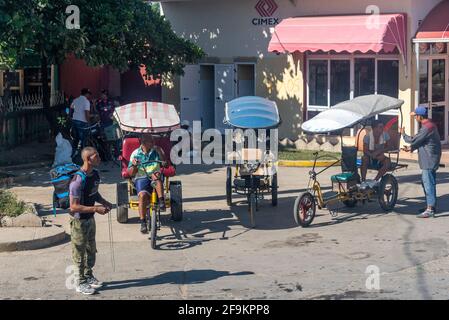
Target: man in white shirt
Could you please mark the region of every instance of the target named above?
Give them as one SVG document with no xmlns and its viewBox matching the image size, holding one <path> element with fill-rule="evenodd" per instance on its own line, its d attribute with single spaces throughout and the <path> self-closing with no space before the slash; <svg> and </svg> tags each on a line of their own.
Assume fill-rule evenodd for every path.
<svg viewBox="0 0 449 320">
<path fill-rule="evenodd" d="M 90 101 L 91 93 L 89 89 L 83 88 L 81 91 L 81 95 L 73 101 L 71 105 L 71 109 L 73 109 L 73 113 L 72 122 L 75 135 L 73 143 L 73 147 L 74 151 L 78 149 L 78 145 L 81 140 L 81 148 L 84 148 L 85 141 L 85 128 L 89 126 L 90 112 Z"/>
</svg>

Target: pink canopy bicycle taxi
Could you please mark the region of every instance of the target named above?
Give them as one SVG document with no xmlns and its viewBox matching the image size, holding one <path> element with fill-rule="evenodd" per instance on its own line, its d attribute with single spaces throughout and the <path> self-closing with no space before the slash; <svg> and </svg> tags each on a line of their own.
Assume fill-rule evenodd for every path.
<svg viewBox="0 0 449 320">
<path fill-rule="evenodd" d="M 170 133 L 174 130 L 180 128 L 180 121 L 179 116 L 173 105 L 166 104 L 155 102 L 138 102 L 121 106 L 115 109 L 114 116 L 122 132 L 122 150 L 119 159 L 121 163 L 121 177 L 126 180 L 117 184 L 117 221 L 120 223 L 127 223 L 128 219 L 128 209 L 138 209 L 139 202 L 134 183 L 132 178 L 128 173 L 128 166 L 131 155 L 140 145 L 140 134 L 149 133 L 153 135 L 155 144 L 163 150 L 166 156 L 166 166 L 161 166 L 160 171 L 160 178 L 163 182 L 163 187 L 167 210 L 170 209 L 171 217 L 172 221 L 181 221 L 183 216 L 182 199 L 182 186 L 181 181 L 170 180 L 176 175 L 176 169 L 171 161 L 170 156 L 172 145 L 170 139 Z M 152 191 L 150 204 L 147 209 L 147 227 L 151 235 L 151 246 L 156 249 L 157 233 L 161 226 L 161 214 L 160 209 L 155 191 L 155 186 L 152 185 L 153 193 Z"/>
</svg>

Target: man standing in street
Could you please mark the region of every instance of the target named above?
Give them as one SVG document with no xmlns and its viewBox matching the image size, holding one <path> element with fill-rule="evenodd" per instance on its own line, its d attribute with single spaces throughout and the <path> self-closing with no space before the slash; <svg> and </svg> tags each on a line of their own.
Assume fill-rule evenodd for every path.
<svg viewBox="0 0 449 320">
<path fill-rule="evenodd" d="M 101 287 L 102 283 L 95 278 L 92 270 L 95 264 L 96 254 L 96 240 L 95 242 L 96 228 L 94 214 L 98 213 L 102 215 L 106 214 L 111 210 L 112 205 L 102 197 L 98 191 L 100 180 L 99 172 L 93 168 L 100 164 L 100 158 L 96 149 L 92 147 L 87 147 L 82 150 L 81 154 L 83 161 L 83 165 L 75 175 L 70 185 L 70 211 L 71 219 L 70 223 L 71 229 L 72 257 L 78 272 L 78 280 L 76 286 L 76 291 L 83 294 L 89 295 L 94 294 L 96 289 Z M 96 202 L 102 205 L 95 205 Z"/>
<path fill-rule="evenodd" d="M 78 145 L 81 140 L 81 148 L 83 148 L 85 143 L 85 130 L 88 126 L 90 118 L 90 101 L 91 93 L 89 89 L 83 88 L 81 91 L 81 95 L 73 101 L 71 105 L 71 109 L 73 109 L 73 115 L 72 122 L 73 128 L 75 132 L 75 137 L 73 143 L 73 149 L 75 153 L 78 148 Z"/>
<path fill-rule="evenodd" d="M 427 204 L 427 208 L 423 210 L 423 212 L 416 217 L 421 218 L 425 218 L 434 217 L 436 206 L 436 172 L 439 167 L 441 156 L 441 142 L 437 127 L 428 117 L 428 112 L 426 108 L 422 106 L 418 106 L 411 114 L 421 126 L 416 136 L 409 136 L 405 134 L 405 128 L 401 128 L 401 133 L 405 142 L 411 145 L 410 146 L 406 146 L 402 149 L 407 152 L 413 152 L 414 150 L 418 150 L 418 154 L 419 164 L 422 171 L 422 182 Z"/>
</svg>

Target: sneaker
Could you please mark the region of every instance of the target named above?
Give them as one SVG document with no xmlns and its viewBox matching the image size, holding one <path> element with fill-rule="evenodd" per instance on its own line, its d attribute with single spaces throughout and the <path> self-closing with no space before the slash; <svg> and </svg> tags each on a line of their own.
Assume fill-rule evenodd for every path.
<svg viewBox="0 0 449 320">
<path fill-rule="evenodd" d="M 374 188 L 378 186 L 380 183 L 378 180 L 370 180 L 368 183 L 370 188 Z"/>
<path fill-rule="evenodd" d="M 161 212 L 165 212 L 166 211 L 166 207 L 165 200 L 163 199 L 161 199 L 159 203 L 159 207 Z"/>
<path fill-rule="evenodd" d="M 148 232 L 147 226 L 145 221 L 141 221 L 141 225 L 140 232 L 143 234 L 149 233 Z"/>
<path fill-rule="evenodd" d="M 424 208 L 420 208 L 418 211 L 418 213 L 422 213 L 426 211 L 427 209 L 427 207 L 422 207 Z M 434 214 L 436 214 L 436 209 L 433 210 Z"/>
<path fill-rule="evenodd" d="M 416 216 L 418 218 L 427 218 L 434 217 L 432 218 L 436 217 L 433 215 L 435 214 L 433 210 L 426 209 L 424 212 Z"/>
<path fill-rule="evenodd" d="M 76 286 L 76 292 L 81 293 L 85 295 L 92 295 L 96 293 L 96 290 L 87 283 L 82 283 Z"/>
<path fill-rule="evenodd" d="M 360 189 L 361 189 L 363 190 L 368 188 L 369 187 L 369 183 L 366 181 L 362 181 L 360 185 L 359 184 Z"/>
<path fill-rule="evenodd" d="M 92 288 L 97 289 L 102 287 L 103 286 L 103 282 L 100 281 L 93 276 L 87 279 L 87 282 Z"/>
</svg>

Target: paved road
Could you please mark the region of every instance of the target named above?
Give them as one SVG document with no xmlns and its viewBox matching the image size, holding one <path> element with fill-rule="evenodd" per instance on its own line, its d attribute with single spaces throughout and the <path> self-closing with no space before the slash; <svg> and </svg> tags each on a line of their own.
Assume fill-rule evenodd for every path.
<svg viewBox="0 0 449 320">
<path fill-rule="evenodd" d="M 249 229 L 249 220 L 245 205 L 241 200 L 231 209 L 227 207 L 224 195 L 225 168 L 189 166 L 180 169 L 179 179 L 183 182 L 184 206 L 184 221 L 177 223 L 167 221 L 161 233 L 158 250 L 150 250 L 148 236 L 139 234 L 136 211 L 131 213 L 132 218 L 129 224 L 113 223 L 116 269 L 114 273 L 111 267 L 107 217 L 97 217 L 98 252 L 96 274 L 109 285 L 97 295 L 88 299 L 263 299 L 267 298 L 298 299 L 448 299 L 449 266 L 448 249 L 449 222 L 448 169 L 443 169 L 438 173 L 441 211 L 438 218 L 424 221 L 413 217 L 424 201 L 419 180 L 419 170 L 412 168 L 397 173 L 400 186 L 399 200 L 394 213 L 384 214 L 375 203 L 342 210 L 337 218 L 333 218 L 325 211 L 319 211 L 312 227 L 304 229 L 296 226 L 292 216 L 292 208 L 295 196 L 307 186 L 307 168 L 280 168 L 279 178 L 280 190 L 279 207 L 273 208 L 267 199 L 257 214 L 257 229 Z M 87 299 L 66 288 L 71 279 L 70 243 L 66 243 L 51 248 L 26 252 L 0 253 L 0 298 L 39 299 Z M 46 168 L 30 171 L 33 181 L 13 188 L 22 198 L 42 204 L 41 212 L 50 214 L 51 191 Z M 100 190 L 107 199 L 115 200 L 114 183 L 118 181 L 118 170 L 104 165 L 102 169 L 103 183 Z M 380 271 L 380 290 L 367 289 L 367 267 L 373 265 Z M 59 214 L 56 219 L 49 215 L 49 220 L 67 226 L 68 214 Z M 339 170 L 332 168 L 321 177 L 323 186 L 328 185 L 329 176 Z"/>
</svg>

